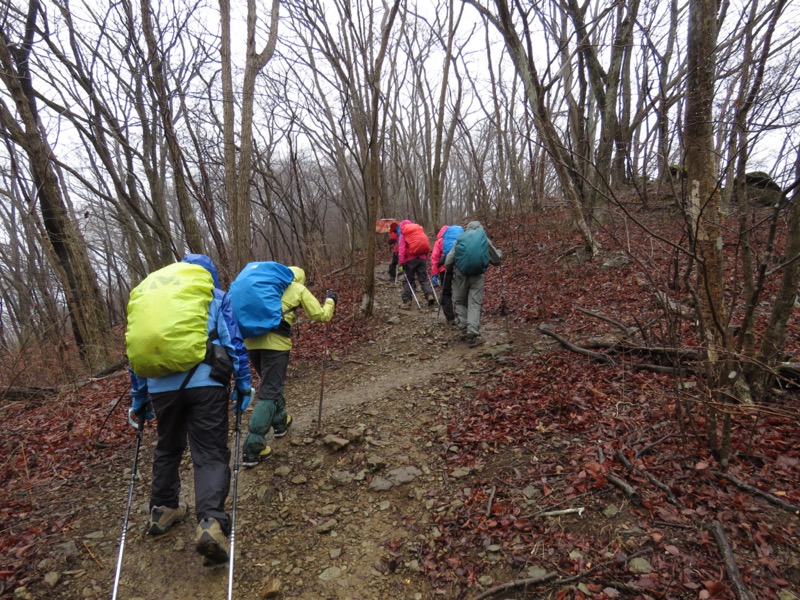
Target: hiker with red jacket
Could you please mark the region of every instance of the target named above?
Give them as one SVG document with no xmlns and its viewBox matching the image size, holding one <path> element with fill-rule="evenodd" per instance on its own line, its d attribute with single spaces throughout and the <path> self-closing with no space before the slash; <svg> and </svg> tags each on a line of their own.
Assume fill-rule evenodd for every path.
<svg viewBox="0 0 800 600">
<path fill-rule="evenodd" d="M 399 228 L 399 224 L 396 223 L 392 223 L 389 235 L 388 244 L 392 252 L 392 260 L 389 266 L 388 273 L 389 280 L 395 280 L 397 274 L 398 258 L 398 240 L 400 236 Z"/>
<path fill-rule="evenodd" d="M 413 223 L 409 220 L 405 220 L 400 223 L 400 238 L 398 246 L 398 258 L 404 274 L 404 280 L 402 296 L 403 307 L 409 309 L 416 279 L 418 279 L 425 298 L 432 307 L 436 301 L 428 278 L 427 261 L 430 250 L 430 242 L 421 225 Z"/>
<path fill-rule="evenodd" d="M 453 297 L 458 325 L 461 331 L 461 339 L 468 342 L 471 348 L 484 343 L 480 337 L 480 322 L 484 291 L 484 274 L 488 268 L 489 264 L 500 265 L 502 261 L 502 252 L 494 247 L 486 235 L 480 222 L 472 221 L 466 227 L 464 233 L 459 236 L 446 256 L 445 263 L 447 267 L 454 266 L 453 289 Z"/>
</svg>

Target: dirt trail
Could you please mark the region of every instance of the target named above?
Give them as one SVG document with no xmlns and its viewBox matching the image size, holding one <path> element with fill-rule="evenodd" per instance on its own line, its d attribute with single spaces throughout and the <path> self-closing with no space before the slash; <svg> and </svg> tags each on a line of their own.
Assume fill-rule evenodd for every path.
<svg viewBox="0 0 800 600">
<path fill-rule="evenodd" d="M 470 350 L 434 308 L 399 309 L 400 287 L 381 281 L 376 290 L 376 317 L 381 325 L 376 338 L 342 359 L 334 355 L 327 370 L 322 427 L 316 426 L 321 376 L 319 367 L 290 366 L 285 397 L 295 423 L 286 437 L 269 441 L 275 455 L 259 467 L 240 471 L 238 487 L 234 597 L 246 599 L 273 597 L 266 593 L 277 586 L 283 594 L 277 597 L 308 599 L 421 599 L 433 596 L 427 578 L 419 573 L 417 560 L 393 553 L 397 541 L 411 542 L 430 534 L 428 523 L 432 502 L 425 502 L 448 485 L 441 468 L 442 446 L 435 443 L 449 417 L 448 385 L 507 347 L 504 325 L 484 315 L 482 347 Z M 119 593 L 119 599 L 225 599 L 229 565 L 207 568 L 193 549 L 195 522 L 194 513 L 163 537 L 153 538 L 145 535 L 154 433 L 150 427 L 143 445 Z M 111 468 L 95 489 L 86 490 L 80 517 L 65 548 L 59 547 L 38 569 L 58 575 L 58 583 L 43 597 L 31 586 L 31 597 L 74 598 L 108 598 L 112 589 L 120 529 L 131 471 Z M 192 471 L 188 451 L 182 467 L 183 498 L 193 505 Z M 349 442 L 341 450 L 324 441 L 330 434 Z M 244 439 L 248 412 L 241 427 Z"/>
</svg>

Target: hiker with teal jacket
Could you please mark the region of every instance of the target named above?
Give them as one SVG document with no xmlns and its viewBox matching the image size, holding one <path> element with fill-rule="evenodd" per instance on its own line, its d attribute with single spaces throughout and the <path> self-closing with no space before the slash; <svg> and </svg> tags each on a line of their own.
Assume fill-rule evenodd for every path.
<svg viewBox="0 0 800 600">
<path fill-rule="evenodd" d="M 302 308 L 310 320 L 325 323 L 332 319 L 338 299 L 337 293 L 329 290 L 322 306 L 305 286 L 305 273 L 303 269 L 293 266 L 288 268 L 294 275 L 294 279 L 285 289 L 281 297 L 282 319 L 278 328 L 261 335 L 245 338 L 244 343 L 248 350 L 251 361 L 258 372 L 261 380 L 255 405 L 249 420 L 249 432 L 243 447 L 243 467 L 254 467 L 271 455 L 272 450 L 266 443 L 266 437 L 271 427 L 276 438 L 284 437 L 292 423 L 292 417 L 287 413 L 284 392 L 285 381 L 292 341 L 292 326 L 297 320 L 297 308 Z"/>
<path fill-rule="evenodd" d="M 461 339 L 468 342 L 471 348 L 483 343 L 480 333 L 480 322 L 484 293 L 484 274 L 488 268 L 489 264 L 500 265 L 502 260 L 502 252 L 495 248 L 486 235 L 479 221 L 471 221 L 466 227 L 464 232 L 456 238 L 455 243 L 446 256 L 445 267 L 454 267 L 453 286 L 453 298 L 458 325 L 461 331 Z"/>
<path fill-rule="evenodd" d="M 131 365 L 131 420 L 157 417 L 157 443 L 154 451 L 150 503 L 149 535 L 161 535 L 186 516 L 188 505 L 178 500 L 181 489 L 180 464 L 188 441 L 194 468 L 195 514 L 198 521 L 195 542 L 197 551 L 206 558 L 207 565 L 228 561 L 227 540 L 230 530 L 230 516 L 225 510 L 231 475 L 229 464 L 231 452 L 228 446 L 228 422 L 231 364 L 237 392 L 249 400 L 251 381 L 249 361 L 227 294 L 221 289 L 215 265 L 207 255 L 187 254 L 181 262 L 202 267 L 212 275 L 207 287 L 208 298 L 201 300 L 204 311 L 207 305 L 207 333 L 200 341 L 207 358 L 183 371 L 144 377 L 146 361 L 136 362 L 136 327 L 147 327 L 136 318 L 158 322 L 160 317 L 149 310 L 140 317 L 133 315 L 135 290 L 131 295 L 126 343 Z M 164 279 L 164 288 L 175 287 L 183 296 L 195 294 L 191 270 L 173 270 Z M 216 368 L 208 357 L 209 341 L 229 359 L 216 379 Z M 170 331 L 166 338 L 174 340 L 171 345 L 176 348 L 186 334 L 186 315 L 179 315 L 183 318 L 173 319 L 178 329 Z M 161 305 L 162 312 L 188 312 Z"/>
</svg>

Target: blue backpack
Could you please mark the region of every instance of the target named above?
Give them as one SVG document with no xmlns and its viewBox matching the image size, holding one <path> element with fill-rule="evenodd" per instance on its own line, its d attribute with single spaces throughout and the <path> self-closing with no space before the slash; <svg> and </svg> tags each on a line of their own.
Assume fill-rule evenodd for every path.
<svg viewBox="0 0 800 600">
<path fill-rule="evenodd" d="M 458 237 L 455 243 L 455 263 L 456 267 L 461 274 L 467 277 L 480 275 L 486 272 L 489 262 L 488 239 L 483 228 L 466 231 Z"/>
<path fill-rule="evenodd" d="M 248 338 L 262 335 L 276 329 L 281 323 L 283 316 L 281 298 L 286 288 L 294 279 L 294 273 L 286 266 L 276 262 L 249 262 L 231 284 L 229 295 L 235 319 L 243 337 Z"/>
<path fill-rule="evenodd" d="M 450 225 L 443 235 L 442 253 L 445 257 L 448 254 L 454 245 L 456 240 L 464 231 L 463 227 L 456 225 Z"/>
</svg>

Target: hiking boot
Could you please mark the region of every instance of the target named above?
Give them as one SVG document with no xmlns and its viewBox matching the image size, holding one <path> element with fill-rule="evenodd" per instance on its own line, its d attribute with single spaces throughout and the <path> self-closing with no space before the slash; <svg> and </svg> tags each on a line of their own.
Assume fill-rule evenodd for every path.
<svg viewBox="0 0 800 600">
<path fill-rule="evenodd" d="M 248 455 L 243 456 L 242 462 L 242 466 L 250 468 L 257 466 L 261 462 L 268 459 L 271 455 L 272 451 L 270 446 L 266 446 L 259 454 L 254 456 Z"/>
<path fill-rule="evenodd" d="M 406 310 L 410 310 L 411 308 L 411 304 L 410 300 L 406 301 L 403 301 L 399 306 L 399 308 Z"/>
<path fill-rule="evenodd" d="M 280 431 L 274 429 L 274 437 L 279 438 L 283 437 L 287 434 L 288 430 L 291 425 L 293 420 L 291 415 L 287 415 L 285 428 Z"/>
<path fill-rule="evenodd" d="M 426 298 L 428 302 L 428 306 L 434 306 L 436 302 L 436 300 L 434 296 L 432 295 L 430 295 L 426 297 Z"/>
<path fill-rule="evenodd" d="M 455 319 L 451 319 L 453 320 L 447 320 L 447 322 L 446 322 L 448 326 L 456 326 L 457 324 Z"/>
<path fill-rule="evenodd" d="M 467 338 L 469 348 L 474 348 L 483 344 L 485 340 L 478 335 L 472 335 Z"/>
<path fill-rule="evenodd" d="M 197 552 L 206 558 L 205 565 L 209 566 L 223 563 L 228 561 L 227 540 L 218 521 L 213 518 L 206 518 L 199 522 L 196 529 L 196 548 Z"/>
<path fill-rule="evenodd" d="M 188 509 L 188 504 L 179 502 L 179 506 L 175 508 L 164 506 L 153 506 L 151 510 L 150 525 L 147 533 L 153 536 L 157 536 L 165 534 L 171 526 L 183 520 L 187 513 Z"/>
<path fill-rule="evenodd" d="M 467 333 L 466 330 L 461 329 L 460 332 L 459 340 L 462 341 L 468 341 L 469 338 Z"/>
</svg>

